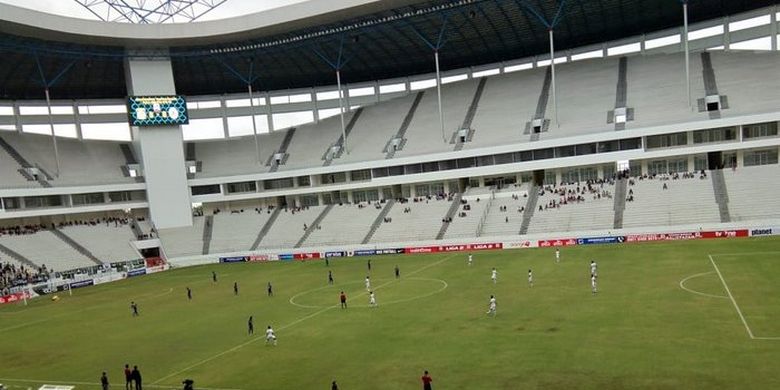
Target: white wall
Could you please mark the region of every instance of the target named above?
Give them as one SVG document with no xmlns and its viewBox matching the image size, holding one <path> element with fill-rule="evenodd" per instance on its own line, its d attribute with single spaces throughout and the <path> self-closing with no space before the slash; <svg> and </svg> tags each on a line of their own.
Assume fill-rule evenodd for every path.
<svg viewBox="0 0 780 390">
<path fill-rule="evenodd" d="M 133 129 L 134 147 L 141 154 L 137 157 L 142 166 L 147 187 L 147 197 L 152 221 L 157 229 L 192 226 L 191 200 L 186 173 L 182 131 L 180 126 L 152 126 Z M 129 93 L 135 95 L 172 95 L 176 93 L 171 62 L 167 58 L 157 60 L 129 60 L 125 63 Z"/>
</svg>

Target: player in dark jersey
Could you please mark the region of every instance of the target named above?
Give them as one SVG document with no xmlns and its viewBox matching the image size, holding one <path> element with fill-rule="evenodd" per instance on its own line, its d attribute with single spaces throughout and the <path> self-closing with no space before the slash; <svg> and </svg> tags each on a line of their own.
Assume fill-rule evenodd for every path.
<svg viewBox="0 0 780 390">
<path fill-rule="evenodd" d="M 130 307 L 132 311 L 132 316 L 134 317 L 139 316 L 139 313 L 137 304 L 133 301 L 130 306 Z"/>
<path fill-rule="evenodd" d="M 237 281 L 236 283 L 235 281 L 233 287 L 234 295 L 236 295 L 236 297 L 239 293 L 239 289 Z"/>
<path fill-rule="evenodd" d="M 186 287 L 188 300 L 192 300 L 192 290 L 188 287 Z"/>
<path fill-rule="evenodd" d="M 248 333 L 249 335 L 253 335 L 254 332 L 253 317 L 254 316 L 250 316 L 248 320 Z"/>
<path fill-rule="evenodd" d="M 396 265 L 394 269 L 396 279 L 400 279 L 400 270 L 398 266 Z"/>
<path fill-rule="evenodd" d="M 212 271 L 212 279 L 213 283 L 216 283 L 217 281 L 217 275 L 215 271 Z"/>
<path fill-rule="evenodd" d="M 332 274 L 332 273 L 329 269 L 328 274 L 328 283 L 329 285 L 333 285 L 334 284 L 334 280 Z"/>
<path fill-rule="evenodd" d="M 341 290 L 340 296 L 340 300 L 341 308 L 345 309 L 346 307 L 347 309 L 347 298 L 346 294 L 342 291 Z"/>
<path fill-rule="evenodd" d="M 268 282 L 267 287 L 267 295 L 270 297 L 274 296 L 273 295 L 273 287 L 271 283 L 272 282 Z"/>
</svg>

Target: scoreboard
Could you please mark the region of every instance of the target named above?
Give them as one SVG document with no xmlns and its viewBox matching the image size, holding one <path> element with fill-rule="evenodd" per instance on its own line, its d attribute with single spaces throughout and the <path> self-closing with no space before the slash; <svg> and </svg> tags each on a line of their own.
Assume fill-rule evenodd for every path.
<svg viewBox="0 0 780 390">
<path fill-rule="evenodd" d="M 160 126 L 189 124 L 189 117 L 185 98 L 179 94 L 173 96 L 129 96 L 127 101 L 129 121 L 130 126 Z"/>
</svg>

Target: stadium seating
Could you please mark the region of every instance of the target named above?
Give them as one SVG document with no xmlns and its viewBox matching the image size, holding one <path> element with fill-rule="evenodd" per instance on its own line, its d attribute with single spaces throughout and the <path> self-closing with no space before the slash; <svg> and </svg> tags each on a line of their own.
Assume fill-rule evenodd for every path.
<svg viewBox="0 0 780 390">
<path fill-rule="evenodd" d="M 58 138 L 58 152 L 60 156 L 60 175 L 49 182 L 52 186 L 70 186 L 92 184 L 106 184 L 133 183 L 135 178 L 125 177 L 121 169 L 126 163 L 118 143 L 105 141 L 84 141 L 62 138 Z M 33 165 L 37 164 L 53 177 L 56 172 L 56 162 L 52 144 L 51 137 L 32 134 L 25 134 L 3 133 L 3 138 L 21 155 Z"/>
<path fill-rule="evenodd" d="M 172 257 L 194 255 L 202 254 L 203 244 L 203 231 L 205 218 L 201 216 L 193 217 L 193 225 L 188 227 L 165 229 L 159 229 L 158 234 L 163 246 L 166 257 Z"/>
<path fill-rule="evenodd" d="M 428 199 L 423 197 L 419 202 L 410 201 L 403 203 L 396 203 L 387 215 L 391 222 L 382 223 L 371 239 L 370 243 L 387 242 L 398 242 L 434 239 L 451 204 L 447 199 L 438 200 L 434 198 Z M 407 207 L 411 212 L 403 212 Z"/>
<path fill-rule="evenodd" d="M 526 204 L 527 198 L 520 197 L 516 200 L 509 196 L 497 197 L 492 200 L 483 225 L 481 236 L 510 236 L 519 234 L 523 213 L 517 210 L 524 208 Z M 502 211 L 502 207 L 506 207 L 506 211 Z"/>
<path fill-rule="evenodd" d="M 482 198 L 477 202 L 475 198 L 472 200 L 468 200 L 466 204 L 460 205 L 444 236 L 445 239 L 452 238 L 462 238 L 475 237 L 481 219 L 485 212 L 488 205 L 489 196 Z M 470 208 L 470 210 L 463 209 L 467 204 Z M 462 212 L 466 216 L 461 216 Z"/>
<path fill-rule="evenodd" d="M 700 179 L 698 174 L 694 174 L 694 178 L 671 180 L 662 180 L 663 176 L 659 176 L 655 179 L 634 179 L 634 185 L 629 185 L 628 190 L 633 192 L 634 200 L 626 203 L 623 227 L 669 226 L 682 225 L 716 223 L 720 223 L 720 217 L 710 177 Z M 665 183 L 669 189 L 662 189 Z"/>
<path fill-rule="evenodd" d="M 141 258 L 140 254 L 131 246 L 130 241 L 135 238 L 132 230 L 129 225 L 122 225 L 116 226 L 112 223 L 107 224 L 69 226 L 60 228 L 61 231 L 86 248 L 95 256 L 103 262 L 107 263 L 130 260 Z"/>
<path fill-rule="evenodd" d="M 585 192 L 580 195 L 585 199 L 581 202 L 569 201 L 565 204 L 561 204 L 563 196 L 547 191 L 541 196 L 536 204 L 543 208 L 535 210 L 528 233 L 575 232 L 593 230 L 607 230 L 613 228 L 614 216 L 614 201 L 612 195 L 614 191 L 614 184 L 605 183 L 605 185 L 593 184 L 592 188 L 598 193 Z M 582 186 L 575 184 L 554 187 L 568 191 L 575 191 L 579 187 L 584 190 L 584 182 Z M 544 208 L 552 200 L 561 206 Z"/>
<path fill-rule="evenodd" d="M 780 217 L 780 181 L 776 179 L 780 177 L 780 167 L 775 165 L 741 168 L 735 171 L 723 170 L 728 192 L 731 221 L 772 220 L 777 221 Z"/>
<path fill-rule="evenodd" d="M 260 230 L 269 218 L 271 214 L 265 210 L 259 213 L 251 209 L 238 213 L 222 212 L 214 216 L 213 223 L 213 228 L 210 246 L 210 253 L 224 253 L 242 251 L 250 249 Z"/>
<path fill-rule="evenodd" d="M 0 236 L 0 243 L 14 251 L 21 254 L 39 266 L 44 265 L 55 271 L 62 271 L 71 269 L 95 266 L 95 263 L 55 236 L 51 231 L 46 230 L 42 230 L 32 234 L 8 236 Z"/>
<path fill-rule="evenodd" d="M 290 208 L 282 210 L 271 229 L 265 236 L 260 243 L 260 248 L 265 248 L 269 249 L 276 248 L 292 248 L 304 234 L 304 223 L 308 228 L 317 217 L 325 206 L 316 206 L 299 209 L 294 209 Z"/>
<path fill-rule="evenodd" d="M 378 210 L 374 204 L 364 204 L 365 207 L 359 207 L 353 204 L 345 204 L 343 205 L 336 205 L 328 214 L 321 224 L 321 228 L 313 230 L 311 234 L 305 242 L 304 246 L 313 247 L 330 245 L 351 244 L 356 244 L 360 243 L 369 228 L 381 211 L 381 206 Z"/>
</svg>

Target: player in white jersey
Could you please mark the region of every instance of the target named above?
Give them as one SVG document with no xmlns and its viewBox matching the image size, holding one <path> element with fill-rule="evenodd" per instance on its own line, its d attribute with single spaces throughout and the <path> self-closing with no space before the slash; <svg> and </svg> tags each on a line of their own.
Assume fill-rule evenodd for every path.
<svg viewBox="0 0 780 390">
<path fill-rule="evenodd" d="M 533 287 L 533 274 L 531 269 L 529 269 L 528 272 L 528 281 L 529 287 Z"/>
<path fill-rule="evenodd" d="M 591 277 L 591 281 L 592 293 L 594 294 L 598 292 L 597 289 L 597 276 L 594 274 L 592 274 Z"/>
<path fill-rule="evenodd" d="M 555 253 L 556 263 L 560 262 L 560 250 L 556 248 Z"/>
<path fill-rule="evenodd" d="M 366 276 L 365 281 L 365 286 L 367 291 L 370 291 L 371 289 L 370 279 L 369 276 Z"/>
<path fill-rule="evenodd" d="M 496 315 L 496 300 L 494 296 L 492 295 L 491 294 L 489 301 L 489 307 L 487 312 L 485 313 L 494 316 Z"/>
<path fill-rule="evenodd" d="M 274 343 L 273 344 L 273 345 L 277 345 L 277 338 L 274 331 L 270 325 L 267 327 L 266 334 L 266 345 L 270 342 Z"/>
<path fill-rule="evenodd" d="M 597 264 L 596 262 L 592 260 L 590 264 L 591 272 L 592 275 L 596 276 L 598 275 L 597 270 Z"/>
<path fill-rule="evenodd" d="M 497 282 L 497 272 L 496 268 L 494 268 L 492 269 L 491 278 L 494 284 L 498 283 Z"/>
<path fill-rule="evenodd" d="M 372 290 L 369 294 L 369 305 L 372 307 L 376 307 L 377 305 L 374 292 Z"/>
<path fill-rule="evenodd" d="M 468 265 L 471 266 L 473 261 L 473 257 L 472 254 L 469 254 L 468 257 Z"/>
</svg>

